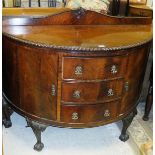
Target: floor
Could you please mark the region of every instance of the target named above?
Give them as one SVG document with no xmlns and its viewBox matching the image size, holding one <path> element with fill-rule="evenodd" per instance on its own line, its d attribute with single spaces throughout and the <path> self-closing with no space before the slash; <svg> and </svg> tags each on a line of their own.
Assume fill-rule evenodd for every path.
<svg viewBox="0 0 155 155">
<path fill-rule="evenodd" d="M 142 154 L 141 149 L 141 144 L 143 139 L 143 143 L 147 142 L 151 140 L 152 132 L 152 118 L 151 118 L 149 122 L 138 122 L 143 112 L 139 112 L 138 116 L 134 120 L 134 121 L 129 129 L 130 139 L 125 143 L 119 140 L 118 138 L 120 134 L 122 124 L 119 122 L 99 127 L 83 129 L 71 129 L 63 128 L 49 127 L 43 132 L 42 136 L 42 140 L 45 146 L 41 153 L 40 151 L 39 155 L 73 155 L 71 154 L 78 155 L 87 155 L 85 154 L 94 155 L 138 155 Z M 25 119 L 17 114 L 18 113 L 13 113 L 12 118 L 13 127 L 6 129 L 3 126 L 3 137 L 4 155 L 38 155 L 39 152 L 33 151 L 33 145 L 37 142 L 31 128 L 24 127 L 27 125 Z M 138 111 L 144 110 L 144 104 L 141 104 L 143 108 L 140 107 Z M 142 126 L 141 123 L 146 125 Z M 142 135 L 142 129 L 144 133 Z M 133 134 L 133 130 L 136 135 Z M 151 155 L 150 153 L 149 151 L 149 155 Z M 152 117 L 152 113 L 151 116 Z"/>
<path fill-rule="evenodd" d="M 136 144 L 141 154 L 142 155 L 152 155 L 153 153 L 153 108 L 151 109 L 149 119 L 148 121 L 143 121 L 142 119 L 144 112 L 145 107 L 145 103 L 141 103 L 141 105 L 140 103 L 137 109 L 138 109 L 138 114 L 133 121 L 129 129 L 128 130 L 130 134 L 130 137 L 132 137 L 132 141 Z"/>
</svg>

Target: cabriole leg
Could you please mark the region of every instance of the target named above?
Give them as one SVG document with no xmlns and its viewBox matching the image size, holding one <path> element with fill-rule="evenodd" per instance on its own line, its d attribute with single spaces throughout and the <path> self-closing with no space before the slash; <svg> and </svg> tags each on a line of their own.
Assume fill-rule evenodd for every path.
<svg viewBox="0 0 155 155">
<path fill-rule="evenodd" d="M 143 117 L 144 122 L 145 121 L 148 121 L 149 119 L 149 114 L 152 106 L 153 100 L 153 88 L 152 84 L 150 84 L 149 89 L 149 91 L 147 97 L 145 108 L 145 113 Z"/>
<path fill-rule="evenodd" d="M 39 151 L 41 151 L 43 149 L 44 145 L 41 141 L 41 132 L 43 132 L 45 130 L 47 126 L 43 124 L 33 121 L 27 118 L 26 120 L 28 125 L 27 127 L 31 127 L 36 137 L 37 141 L 37 142 L 34 146 L 34 150 Z"/>
<path fill-rule="evenodd" d="M 131 123 L 133 119 L 137 113 L 137 109 L 134 109 L 128 116 L 122 119 L 123 125 L 122 131 L 120 136 L 119 139 L 124 142 L 128 140 L 129 138 L 129 136 L 126 132 Z"/>
<path fill-rule="evenodd" d="M 9 106 L 7 102 L 3 99 L 2 100 L 2 122 L 6 129 L 7 128 L 8 128 L 12 126 L 12 123 L 10 117 L 12 115 L 13 111 Z"/>
</svg>

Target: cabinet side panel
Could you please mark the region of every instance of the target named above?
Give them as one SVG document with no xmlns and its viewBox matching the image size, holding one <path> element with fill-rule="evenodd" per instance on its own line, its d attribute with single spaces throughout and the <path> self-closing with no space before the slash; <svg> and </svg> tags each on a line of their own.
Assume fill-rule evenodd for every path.
<svg viewBox="0 0 155 155">
<path fill-rule="evenodd" d="M 139 98 L 141 91 L 143 81 L 146 67 L 149 51 L 148 45 L 144 46 L 146 47 L 140 48 L 135 49 L 135 52 L 131 53 L 128 58 L 127 73 L 125 76 L 125 82 L 129 83 L 128 84 L 128 87 L 126 91 L 124 88 L 124 96 L 122 100 L 121 111 L 122 114 L 127 111 L 131 109 L 137 102 Z"/>
<path fill-rule="evenodd" d="M 17 48 L 16 44 L 7 39 L 8 38 L 3 37 L 2 48 L 2 86 L 3 92 L 9 100 L 16 104 L 16 106 L 20 107 L 20 93 L 19 86 L 18 71 L 17 67 L 18 65 L 18 61 Z"/>
</svg>

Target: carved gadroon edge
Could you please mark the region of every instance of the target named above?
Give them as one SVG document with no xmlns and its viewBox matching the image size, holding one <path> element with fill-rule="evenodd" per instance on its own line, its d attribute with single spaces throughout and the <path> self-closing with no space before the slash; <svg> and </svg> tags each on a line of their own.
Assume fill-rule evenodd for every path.
<svg viewBox="0 0 155 155">
<path fill-rule="evenodd" d="M 126 46 L 110 47 L 89 47 L 73 46 L 67 46 L 51 45 L 42 43 L 31 41 L 17 37 L 13 35 L 9 34 L 5 32 L 1 33 L 8 38 L 16 41 L 21 43 L 33 46 L 44 48 L 49 48 L 61 50 L 68 50 L 64 52 L 66 52 L 75 51 L 82 51 L 82 53 L 87 52 L 93 52 L 98 51 L 96 52 L 110 51 L 108 52 L 112 51 L 116 51 L 128 49 L 133 48 L 138 46 L 142 46 L 142 45 L 150 42 L 151 40 L 152 42 L 152 37 L 151 39 L 140 42 L 134 43 L 136 44 L 131 44 Z"/>
</svg>

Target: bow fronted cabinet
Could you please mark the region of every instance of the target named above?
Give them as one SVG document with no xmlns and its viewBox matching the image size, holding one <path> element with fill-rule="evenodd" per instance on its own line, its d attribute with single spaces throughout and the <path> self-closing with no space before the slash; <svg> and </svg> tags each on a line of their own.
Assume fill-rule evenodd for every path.
<svg viewBox="0 0 155 155">
<path fill-rule="evenodd" d="M 65 10 L 53 9 L 52 14 L 48 16 L 46 12 L 41 10 L 29 12 L 26 10 L 24 13 L 17 10 L 16 14 L 11 13 L 3 14 L 3 107 L 3 123 L 6 128 L 11 126 L 10 114 L 14 111 L 26 118 L 29 127 L 31 127 L 38 140 L 33 149 L 40 151 L 44 146 L 41 140 L 41 133 L 45 130 L 47 126 L 68 127 L 75 128 L 83 128 L 99 126 L 122 120 L 123 124 L 120 140 L 125 141 L 129 138 L 126 132 L 133 119 L 137 112 L 136 109 L 140 95 L 141 90 L 152 38 L 152 19 L 148 17 L 113 17 L 95 12 L 82 9 L 74 10 Z"/>
</svg>

